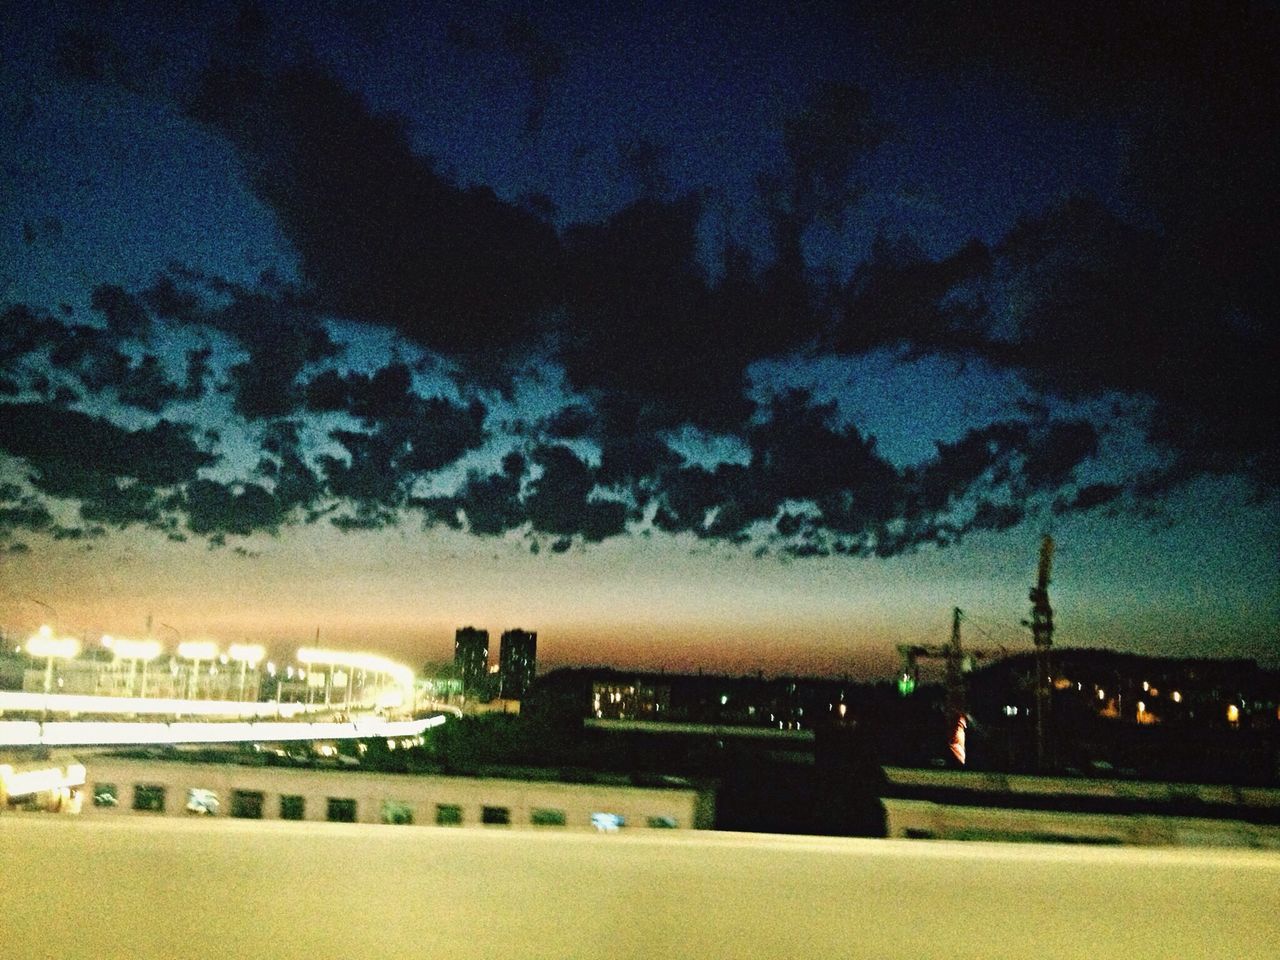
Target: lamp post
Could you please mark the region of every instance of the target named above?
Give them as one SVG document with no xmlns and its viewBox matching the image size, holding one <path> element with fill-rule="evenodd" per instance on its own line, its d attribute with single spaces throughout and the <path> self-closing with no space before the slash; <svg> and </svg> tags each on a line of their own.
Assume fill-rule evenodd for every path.
<svg viewBox="0 0 1280 960">
<path fill-rule="evenodd" d="M 193 661 L 188 687 L 188 699 L 194 700 L 198 691 L 198 675 L 201 661 L 217 659 L 218 649 L 216 644 L 210 641 L 188 641 L 180 644 L 177 649 L 179 657 Z"/>
<path fill-rule="evenodd" d="M 240 663 L 239 701 L 244 701 L 246 678 L 248 669 L 251 664 L 256 672 L 258 664 L 265 658 L 265 650 L 261 645 L 251 644 L 232 644 L 229 649 L 229 655 L 231 659 Z"/>
</svg>

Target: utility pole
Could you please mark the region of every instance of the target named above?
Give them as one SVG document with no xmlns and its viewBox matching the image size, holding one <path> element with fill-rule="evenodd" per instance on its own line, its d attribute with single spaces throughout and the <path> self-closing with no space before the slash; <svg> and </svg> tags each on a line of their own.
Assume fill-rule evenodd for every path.
<svg viewBox="0 0 1280 960">
<path fill-rule="evenodd" d="M 1030 619 L 1021 622 L 1031 630 L 1036 654 L 1036 720 L 1035 725 L 1037 770 L 1045 773 L 1052 765 L 1049 738 L 1052 675 L 1050 654 L 1053 632 L 1053 612 L 1049 601 L 1048 590 L 1054 547 L 1054 539 L 1047 533 L 1042 540 L 1036 584 L 1030 589 L 1029 598 L 1032 604 Z"/>
</svg>

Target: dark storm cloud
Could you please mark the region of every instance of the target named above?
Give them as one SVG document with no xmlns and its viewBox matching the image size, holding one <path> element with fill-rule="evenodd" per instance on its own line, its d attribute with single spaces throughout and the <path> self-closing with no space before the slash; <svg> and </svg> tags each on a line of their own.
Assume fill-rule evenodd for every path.
<svg viewBox="0 0 1280 960">
<path fill-rule="evenodd" d="M 560 46 L 544 34 L 526 14 L 513 14 L 503 23 L 502 38 L 504 47 L 520 64 L 527 78 L 530 89 L 530 102 L 525 121 L 525 133 L 530 136 L 540 130 L 554 81 L 562 75 L 564 68 L 564 52 Z"/>
<path fill-rule="evenodd" d="M 160 527 L 172 524 L 174 504 L 165 491 L 195 478 L 198 470 L 213 463 L 217 459 L 199 448 L 192 439 L 192 429 L 162 420 L 153 427 L 129 431 L 104 419 L 46 403 L 0 404 L 0 449 L 28 464 L 28 479 L 40 495 L 78 500 L 80 515 L 85 521 L 122 527 L 140 523 Z"/>
<path fill-rule="evenodd" d="M 1007 529 L 1028 516 L 1029 504 L 1041 504 L 1058 489 L 1076 483 L 1076 470 L 1097 453 L 1097 432 L 1083 421 L 1004 422 L 977 429 L 952 443 L 939 443 L 934 457 L 920 465 L 899 470 L 878 454 L 873 439 L 862 436 L 856 428 L 835 426 L 835 406 L 814 404 L 806 393 L 794 392 L 773 400 L 769 418 L 747 432 L 752 460 L 747 464 L 722 464 L 710 470 L 696 465 L 669 470 L 654 487 L 655 526 L 669 532 L 688 532 L 702 538 L 744 542 L 759 534 L 761 524 L 783 554 L 796 557 L 841 554 L 892 556 L 927 544 L 950 545 L 977 531 Z M 1086 509 L 1093 505 L 1086 496 L 1066 509 Z"/>
<path fill-rule="evenodd" d="M 202 535 L 219 533 L 244 536 L 261 531 L 275 533 L 286 520 L 287 508 L 273 493 L 260 485 L 252 483 L 226 484 L 199 478 L 187 484 L 184 489 L 183 500 L 187 526 L 191 532 Z"/>
<path fill-rule="evenodd" d="M 113 284 L 101 284 L 92 291 L 91 306 L 105 318 L 108 332 L 118 338 L 129 338 L 146 339 L 151 331 L 151 320 L 140 300 L 126 292 L 123 288 Z"/>
<path fill-rule="evenodd" d="M 501 471 L 491 474 L 471 470 L 455 495 L 414 499 L 411 504 L 422 511 L 427 526 L 438 524 L 459 529 L 464 519 L 470 532 L 478 535 L 497 536 L 520 527 L 525 521 L 525 508 L 520 498 L 527 462 L 522 454 L 513 451 L 503 458 Z"/>
<path fill-rule="evenodd" d="M 1098 426 L 1061 418 L 1062 402 L 1122 396 L 1151 401 L 1150 437 L 1167 448 L 1171 465 L 1140 480 L 1150 492 L 1199 473 L 1247 472 L 1264 488 L 1280 483 L 1268 410 L 1276 398 L 1274 183 L 1266 169 L 1277 134 L 1274 108 L 1253 92 L 1274 88 L 1273 16 L 1235 5 L 1220 20 L 1149 4 L 1085 4 L 1085 13 L 993 0 L 973 9 L 914 4 L 906 22 L 865 5 L 895 67 L 910 62 L 1032 89 L 1063 115 L 1112 124 L 1130 143 L 1124 204 L 1075 198 L 1036 208 L 1003 237 L 933 254 L 888 223 L 847 277 L 826 268 L 812 238 L 839 230 L 872 192 L 871 161 L 895 134 L 876 114 L 874 90 L 819 81 L 777 131 L 778 158 L 757 179 L 762 236 L 707 252 L 709 191 L 675 192 L 665 159 L 680 150 L 639 134 L 618 146 L 633 201 L 557 232 L 549 198 L 504 199 L 487 187 L 461 187 L 412 149 L 407 119 L 379 113 L 316 60 L 277 51 L 263 8 L 247 5 L 183 107 L 235 145 L 252 189 L 274 214 L 301 267 L 299 287 L 268 275 L 248 286 L 173 267 L 140 293 L 103 283 L 91 296 L 98 326 L 69 323 L 14 306 L 0 331 L 0 394 L 59 400 L 0 406 L 1 447 L 28 463 L 37 492 L 80 499 L 85 522 L 188 530 L 214 542 L 324 517 L 344 532 L 382 528 L 415 510 L 426 522 L 493 537 L 520 531 L 556 553 L 643 527 L 735 544 L 760 539 L 785 556 L 891 555 L 1056 513 L 1128 503 L 1133 482 L 1089 483 L 1082 469 L 1101 449 Z M 756 403 L 747 393 L 752 364 L 862 355 L 885 348 L 968 361 L 1021 375 L 1037 402 L 1008 419 L 977 426 L 909 467 L 892 464 L 862 428 L 802 391 Z M 455 492 L 421 496 L 419 482 L 497 439 L 477 391 L 511 385 L 534 362 L 561 368 L 573 399 L 520 433 L 498 471 L 470 470 Z M 131 431 L 64 406 L 105 397 L 152 414 L 213 389 L 229 391 L 238 429 L 260 445 L 239 480 L 199 476 L 212 461 L 186 425 Z M 370 373 L 340 371 L 330 319 L 389 328 L 455 367 L 463 403 L 418 394 L 410 365 L 396 361 Z M 451 25 L 451 40 L 472 53 L 515 57 L 533 91 L 525 134 L 536 131 L 563 61 L 559 46 L 527 17 Z M 169 379 L 157 344 L 175 329 L 245 352 L 233 362 L 206 346 L 186 351 L 185 383 Z M 667 440 L 686 426 L 737 445 L 743 462 L 686 461 Z M 108 47 L 96 42 L 67 47 L 73 75 L 118 83 Z M 39 503 L 13 503 L 10 526 L 43 531 Z M 132 462 L 158 453 L 183 467 L 143 476 Z M 317 422 L 328 432 L 323 451 L 302 441 Z"/>
<path fill-rule="evenodd" d="M 14 501 L 6 503 L 0 502 L 0 539 L 7 539 L 18 531 L 41 531 L 51 528 L 54 523 L 53 517 L 45 505 L 33 496 L 18 496 Z"/>
<path fill-rule="evenodd" d="M 159 356 L 146 352 L 136 361 L 115 346 L 120 340 L 152 335 L 152 320 L 136 298 L 117 287 L 98 286 L 93 293 L 94 303 L 101 306 L 108 323 L 107 329 L 53 318 L 23 305 L 12 306 L 3 314 L 4 334 L 0 336 L 0 363 L 17 371 L 39 357 L 46 357 L 53 368 L 74 378 L 91 396 L 112 391 L 119 403 L 157 414 L 173 401 L 198 399 L 203 393 L 211 352 L 206 349 L 188 352 L 185 384 L 170 379 Z M 79 398 L 63 384 L 57 388 L 69 402 Z"/>
<path fill-rule="evenodd" d="M 1125 178 L 1134 226 L 1097 204 L 1071 202 L 1021 224 L 1002 245 L 1027 306 L 1006 360 L 1024 365 L 1050 389 L 1083 391 L 1124 390 L 1156 398 L 1151 438 L 1170 447 L 1176 460 L 1166 476 L 1172 482 L 1197 474 L 1243 471 L 1272 492 L 1280 481 L 1274 433 L 1265 415 L 1277 398 L 1274 372 L 1280 353 L 1275 313 L 1276 263 L 1280 261 L 1280 195 L 1272 169 L 1280 130 L 1280 104 L 1259 92 L 1280 88 L 1280 12 L 1270 3 L 1192 4 L 1090 2 L 1051 6 L 1019 0 L 987 0 L 979 4 L 865 4 L 860 8 L 892 53 L 921 67 L 1029 89 L 1066 116 L 1111 124 L 1127 144 Z"/>
<path fill-rule="evenodd" d="M 533 452 L 532 461 L 542 468 L 542 475 L 532 482 L 524 502 L 526 514 L 535 532 L 569 537 L 580 536 L 587 542 L 597 542 L 624 532 L 628 511 L 626 505 L 615 500 L 592 497 L 598 482 L 598 473 L 567 447 L 555 445 L 540 447 Z"/>
<path fill-rule="evenodd" d="M 248 350 L 249 358 L 228 370 L 229 386 L 237 412 L 249 419 L 263 419 L 290 415 L 301 405 L 302 392 L 298 379 L 306 365 L 332 358 L 339 351 L 314 312 L 313 304 L 286 285 L 273 288 L 251 290 L 236 286 L 232 291 L 230 302 L 206 315 L 204 322 L 236 338 Z"/>
<path fill-rule="evenodd" d="M 881 234 L 874 240 L 867 258 L 857 266 L 839 298 L 838 318 L 825 335 L 825 345 L 838 352 L 855 354 L 889 344 L 904 344 L 923 352 L 945 348 L 972 349 L 975 336 L 987 323 L 986 305 L 973 297 L 963 295 L 969 285 L 990 275 L 993 257 L 983 244 L 973 241 L 951 255 L 934 261 L 910 237 L 889 238 Z"/>
<path fill-rule="evenodd" d="M 490 188 L 460 188 L 435 171 L 428 160 L 412 153 L 402 118 L 373 114 L 364 101 L 323 70 L 307 64 L 268 72 L 233 58 L 210 67 L 189 107 L 191 115 L 226 134 L 244 155 L 249 178 L 257 194 L 271 207 L 300 259 L 302 272 L 322 308 L 345 317 L 394 327 L 410 339 L 444 355 L 478 363 L 482 356 L 501 358 L 529 339 L 537 316 L 553 303 L 559 246 L 553 230 L 540 219 L 497 197 Z"/>
<path fill-rule="evenodd" d="M 310 512 L 323 497 L 325 487 L 307 462 L 299 434 L 299 425 L 292 421 L 273 421 L 267 428 L 261 444 L 262 456 L 256 469 L 259 474 L 272 480 L 273 494 L 284 513 L 302 507 Z"/>
<path fill-rule="evenodd" d="M 414 499 L 412 505 L 422 511 L 426 524 L 462 528 L 463 522 L 472 534 L 494 536 L 527 527 L 528 532 L 553 536 L 552 552 L 563 552 L 576 538 L 591 544 L 624 533 L 630 511 L 627 504 L 600 493 L 600 473 L 566 446 L 545 444 L 534 449 L 528 460 L 519 452 L 508 453 L 499 472 L 488 474 L 472 471 L 454 495 Z M 541 472 L 525 483 L 526 471 L 531 464 Z"/>
<path fill-rule="evenodd" d="M 454 462 L 466 452 L 480 447 L 488 437 L 483 425 L 488 411 L 478 399 L 465 407 L 439 397 L 424 398 L 413 391 L 410 367 L 396 362 L 369 375 L 355 373 L 340 375 L 330 370 L 318 376 L 306 386 L 307 407 L 318 412 L 345 412 L 360 420 L 371 432 L 335 429 L 329 435 L 346 449 L 347 459 L 330 455 L 320 457 L 321 469 L 330 490 L 340 498 L 349 500 L 362 507 L 365 521 L 392 522 L 390 511 L 402 505 L 416 476 L 433 472 Z"/>
<path fill-rule="evenodd" d="M 565 54 L 562 46 L 546 35 L 528 15 L 520 12 L 504 14 L 479 6 L 471 9 L 467 18 L 456 17 L 449 20 L 445 27 L 446 40 L 453 48 L 472 57 L 509 57 L 516 63 L 528 85 L 529 101 L 523 129 L 525 136 L 532 136 L 540 131 L 554 82 L 563 75 Z"/>
<path fill-rule="evenodd" d="M 171 486 L 195 477 L 196 471 L 215 462 L 215 457 L 199 448 L 192 438 L 192 428 L 162 420 L 152 427 L 129 431 L 102 418 L 42 403 L 0 404 L 0 444 L 7 453 L 25 460 L 34 470 L 36 482 L 50 493 L 58 493 L 74 483 L 73 479 L 90 473 L 111 477 L 129 478 L 157 486 Z"/>
</svg>

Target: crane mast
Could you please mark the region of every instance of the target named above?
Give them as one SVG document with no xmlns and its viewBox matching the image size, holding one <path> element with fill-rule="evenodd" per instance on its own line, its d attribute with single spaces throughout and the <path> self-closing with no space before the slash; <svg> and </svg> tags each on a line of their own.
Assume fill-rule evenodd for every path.
<svg viewBox="0 0 1280 960">
<path fill-rule="evenodd" d="M 1036 717 L 1035 723 L 1037 767 L 1042 771 L 1051 765 L 1048 730 L 1050 718 L 1052 675 L 1050 653 L 1054 628 L 1052 608 L 1049 601 L 1048 590 L 1054 547 L 1053 538 L 1047 534 L 1042 539 L 1036 584 L 1030 589 L 1029 596 L 1032 605 L 1030 619 L 1022 622 L 1031 629 L 1036 657 L 1036 683 L 1035 687 Z"/>
<path fill-rule="evenodd" d="M 1002 649 L 963 649 L 961 638 L 961 623 L 964 613 L 957 607 L 953 609 L 951 635 L 948 643 L 941 645 L 901 645 L 897 648 L 903 659 L 904 679 L 911 679 L 910 690 L 918 683 L 919 663 L 921 659 L 942 660 L 945 666 L 945 707 L 950 751 L 957 764 L 966 764 L 966 732 L 968 724 L 967 683 L 965 674 L 971 669 L 973 661 L 1001 656 L 1007 652 Z"/>
</svg>

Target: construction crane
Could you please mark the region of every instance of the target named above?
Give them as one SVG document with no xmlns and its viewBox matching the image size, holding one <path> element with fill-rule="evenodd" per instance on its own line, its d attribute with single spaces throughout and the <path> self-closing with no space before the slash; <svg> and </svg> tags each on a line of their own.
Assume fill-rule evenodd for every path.
<svg viewBox="0 0 1280 960">
<path fill-rule="evenodd" d="M 1052 763 L 1049 751 L 1049 732 L 1052 675 L 1050 654 L 1053 632 L 1053 612 L 1048 595 L 1051 567 L 1055 544 L 1052 536 L 1045 534 L 1041 545 L 1037 581 L 1030 589 L 1029 596 L 1032 605 L 1030 618 L 1022 621 L 1023 626 L 1029 627 L 1032 633 L 1036 657 L 1036 684 L 1035 688 L 1036 718 L 1035 724 L 1037 768 L 1044 772 Z"/>
<path fill-rule="evenodd" d="M 970 672 L 976 660 L 1004 656 L 1007 652 L 1003 648 L 963 650 L 960 624 L 965 614 L 957 606 L 953 611 L 951 637 L 946 645 L 899 645 L 898 650 L 903 659 L 903 681 L 899 688 L 905 693 L 913 690 L 919 679 L 919 660 L 934 659 L 945 661 L 945 679 L 947 728 L 950 732 L 949 748 L 953 757 L 961 766 L 966 763 L 966 732 L 968 724 L 967 685 L 965 675 Z"/>
</svg>

